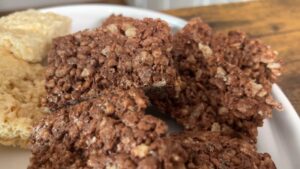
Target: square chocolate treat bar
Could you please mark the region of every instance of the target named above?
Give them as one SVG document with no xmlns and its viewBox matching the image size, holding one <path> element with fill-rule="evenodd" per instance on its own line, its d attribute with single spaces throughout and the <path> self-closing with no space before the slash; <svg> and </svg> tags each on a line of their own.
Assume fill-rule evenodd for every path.
<svg viewBox="0 0 300 169">
<path fill-rule="evenodd" d="M 111 156 L 114 154 L 130 154 L 142 158 L 147 151 L 149 146 L 158 138 L 165 136 L 167 131 L 167 126 L 163 121 L 150 115 L 145 115 L 144 112 L 149 103 L 143 91 L 135 89 L 123 90 L 117 89 L 115 90 L 108 90 L 102 91 L 98 97 L 87 101 L 83 101 L 75 105 L 65 107 L 44 117 L 35 128 L 31 140 L 31 150 L 33 155 L 31 159 L 31 163 L 29 169 L 38 169 L 95 168 L 101 168 L 102 163 L 101 158 Z"/>
<path fill-rule="evenodd" d="M 43 102 L 52 110 L 53 110 L 91 98 L 96 97 L 101 93 L 103 89 L 117 87 L 125 89 L 132 87 L 140 88 L 146 91 L 165 88 L 174 88 L 174 85 L 177 80 L 177 75 L 171 55 L 172 44 L 171 41 L 172 38 L 169 26 L 164 21 L 157 19 L 147 19 L 139 20 L 128 18 L 128 22 L 111 23 L 93 30 L 86 30 L 62 37 L 56 38 L 53 42 L 53 46 L 48 55 L 48 66 L 46 76 L 46 84 L 47 96 Z"/>
<path fill-rule="evenodd" d="M 170 139 L 177 143 L 179 147 L 183 148 L 186 152 L 187 156 L 185 158 L 185 167 L 181 168 L 192 169 L 206 169 L 208 168 L 217 169 L 277 169 L 271 157 L 268 153 L 258 153 L 256 149 L 255 145 L 251 144 L 245 140 L 241 139 L 224 136 L 219 132 L 212 132 L 192 131 L 179 133 L 166 138 Z"/>
<path fill-rule="evenodd" d="M 277 53 L 257 40 L 248 38 L 244 33 L 237 31 L 232 31 L 227 34 L 214 33 L 210 27 L 199 18 L 195 18 L 188 22 L 188 24 L 174 36 L 173 51 L 173 55 L 181 82 L 181 91 L 178 97 L 173 97 L 172 93 L 167 97 L 160 99 L 156 97 L 151 97 L 152 102 L 163 111 L 169 113 L 181 124 L 187 129 L 198 129 L 212 131 L 222 131 L 223 133 L 236 134 L 243 137 L 249 137 L 255 141 L 257 134 L 257 127 L 262 125 L 264 119 L 271 117 L 273 108 L 281 108 L 280 104 L 273 99 L 271 92 L 272 84 L 280 74 L 281 65 L 277 61 Z"/>
</svg>

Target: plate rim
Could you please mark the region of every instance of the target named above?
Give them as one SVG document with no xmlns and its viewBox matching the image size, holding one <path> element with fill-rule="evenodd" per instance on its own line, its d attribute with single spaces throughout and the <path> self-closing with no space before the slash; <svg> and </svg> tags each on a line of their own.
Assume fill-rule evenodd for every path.
<svg viewBox="0 0 300 169">
<path fill-rule="evenodd" d="M 159 16 L 164 20 L 168 22 L 170 20 L 174 20 L 177 24 L 175 25 L 182 27 L 187 23 L 187 21 L 181 18 L 157 11 L 152 10 L 148 9 L 141 8 L 130 6 L 126 6 L 113 4 L 109 4 L 103 3 L 104 4 L 94 3 L 84 3 L 82 4 L 78 4 L 64 5 L 60 5 L 42 8 L 36 8 L 40 11 L 45 12 L 50 12 L 53 10 L 59 10 L 69 8 L 76 8 L 80 7 L 91 8 L 97 7 L 104 8 L 112 8 L 115 10 L 120 9 L 146 13 L 150 15 L 151 14 Z M 170 21 L 169 25 L 171 23 Z"/>
</svg>

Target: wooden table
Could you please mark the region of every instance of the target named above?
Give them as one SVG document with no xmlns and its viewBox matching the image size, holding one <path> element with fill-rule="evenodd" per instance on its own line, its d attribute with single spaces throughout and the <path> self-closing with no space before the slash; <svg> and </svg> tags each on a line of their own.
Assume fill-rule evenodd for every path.
<svg viewBox="0 0 300 169">
<path fill-rule="evenodd" d="M 284 72 L 278 82 L 279 85 L 292 103 L 299 115 L 300 115 L 300 0 L 267 0 L 263 1 L 255 1 L 222 5 L 218 5 L 203 7 L 199 7 L 162 11 L 164 12 L 181 18 L 188 19 L 199 16 L 218 31 L 226 31 L 236 29 L 247 32 L 251 37 L 258 38 L 279 52 L 279 56 L 283 62 L 284 68 Z"/>
</svg>

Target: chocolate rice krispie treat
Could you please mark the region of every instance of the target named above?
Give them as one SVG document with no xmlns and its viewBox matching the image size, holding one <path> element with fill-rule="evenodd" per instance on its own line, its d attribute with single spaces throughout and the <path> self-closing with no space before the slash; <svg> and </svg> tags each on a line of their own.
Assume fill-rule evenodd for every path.
<svg viewBox="0 0 300 169">
<path fill-rule="evenodd" d="M 90 169 L 94 168 L 101 169 L 142 169 L 146 168 L 155 169 L 165 169 L 184 168 L 188 169 L 207 168 L 222 168 L 227 169 L 254 168 L 275 169 L 276 167 L 268 154 L 257 153 L 253 145 L 244 140 L 222 136 L 217 132 L 185 132 L 166 136 L 166 132 L 167 128 L 163 122 L 149 115 L 145 115 L 143 111 L 148 103 L 141 91 L 131 90 L 127 92 L 120 90 L 113 91 L 105 91 L 101 93 L 100 97 L 71 106 L 63 108 L 56 112 L 51 114 L 43 119 L 35 129 L 32 138 L 32 154 L 31 163 L 28 169 L 62 169 L 66 168 L 75 169 L 83 168 Z"/>
<path fill-rule="evenodd" d="M 32 137 L 32 145 L 31 149 L 32 153 L 31 163 L 28 169 L 61 169 L 72 168 L 76 169 L 83 168 L 102 168 L 100 159 L 109 156 L 116 158 L 122 158 L 122 154 L 131 154 L 140 158 L 148 150 L 148 146 L 152 144 L 156 139 L 165 135 L 167 131 L 167 127 L 164 122 L 152 116 L 143 114 L 149 102 L 142 91 L 134 89 L 127 90 L 127 91 L 117 89 L 109 91 L 107 90 L 100 93 L 99 97 L 70 106 L 62 108 L 56 112 L 54 112 L 45 117 L 35 128 Z"/>
<path fill-rule="evenodd" d="M 190 169 L 205 169 L 207 168 L 218 169 L 277 169 L 269 154 L 265 153 L 258 153 L 256 150 L 255 145 L 249 143 L 245 140 L 223 136 L 218 132 L 201 132 L 185 132 L 178 134 L 173 135 L 168 138 L 177 142 L 186 152 L 188 156 L 186 157 L 185 168 Z"/>
<path fill-rule="evenodd" d="M 115 153 L 107 155 L 100 154 L 95 154 L 91 157 L 92 161 L 92 167 L 102 169 L 151 169 L 180 169 L 185 167 L 185 164 L 188 160 L 188 154 L 178 142 L 173 140 L 169 138 L 159 138 L 149 145 L 141 145 L 137 147 L 128 153 Z"/>
<path fill-rule="evenodd" d="M 159 138 L 149 146 L 144 146 L 139 148 L 138 151 L 132 151 L 131 153 L 115 154 L 104 156 L 95 155 L 93 159 L 97 162 L 99 168 L 109 168 L 134 169 L 138 168 L 162 169 L 206 169 L 210 168 L 215 169 L 269 169 L 277 169 L 269 154 L 265 153 L 258 153 L 254 145 L 244 140 L 236 138 L 232 138 L 227 136 L 223 136 L 218 132 L 202 132 L 198 131 L 196 132 L 186 132 L 174 134 L 170 136 Z"/>
<path fill-rule="evenodd" d="M 177 77 L 171 55 L 172 46 L 170 28 L 163 20 L 146 18 L 142 20 L 130 19 L 131 23 L 125 23 L 111 24 L 92 30 L 86 30 L 55 39 L 51 50 L 48 55 L 48 65 L 46 77 L 46 84 L 47 96 L 44 103 L 52 110 L 68 105 L 75 104 L 80 101 L 95 97 L 104 89 L 118 86 L 119 87 L 125 89 L 132 87 L 141 88 L 146 91 L 155 88 L 159 89 L 164 88 L 173 88 Z"/>
<path fill-rule="evenodd" d="M 199 18 L 195 18 L 188 22 L 188 24 L 174 36 L 173 56 L 182 82 L 180 97 L 170 97 L 167 99 L 152 99 L 152 102 L 164 111 L 170 113 L 181 124 L 187 129 L 192 129 L 199 128 L 203 130 L 220 131 L 231 134 L 238 134 L 255 139 L 257 135 L 257 127 L 262 125 L 264 119 L 272 116 L 272 108 L 280 108 L 280 104 L 275 101 L 271 94 L 272 84 L 280 74 L 281 64 L 275 61 L 277 53 L 259 41 L 247 37 L 244 33 L 236 31 L 232 31 L 227 34 L 214 33 L 210 27 Z"/>
</svg>

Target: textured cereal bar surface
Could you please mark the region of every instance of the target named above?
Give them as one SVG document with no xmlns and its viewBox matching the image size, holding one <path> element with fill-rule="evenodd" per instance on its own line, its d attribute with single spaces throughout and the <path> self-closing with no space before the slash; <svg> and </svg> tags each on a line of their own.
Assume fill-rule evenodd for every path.
<svg viewBox="0 0 300 169">
<path fill-rule="evenodd" d="M 139 151 L 131 154 L 121 153 L 106 156 L 94 157 L 103 164 L 104 168 L 141 169 L 143 168 L 158 169 L 220 169 L 273 169 L 277 169 L 269 154 L 265 153 L 258 153 L 254 145 L 244 140 L 240 139 L 223 136 L 218 132 L 209 132 L 191 131 L 189 132 L 184 132 L 175 134 L 158 139 L 148 146 L 139 147 Z"/>
<path fill-rule="evenodd" d="M 98 163 L 97 167 L 107 169 L 112 169 L 116 168 L 123 169 L 142 169 L 146 168 L 153 169 L 176 169 L 176 168 L 180 169 L 185 167 L 185 163 L 188 157 L 187 152 L 183 148 L 178 142 L 168 138 L 158 138 L 152 143 L 148 145 L 141 145 L 135 148 L 129 153 L 117 153 L 111 154 L 107 156 L 95 156 L 93 157 Z"/>
<path fill-rule="evenodd" d="M 92 30 L 85 30 L 80 32 L 55 39 L 53 43 L 53 47 L 48 56 L 48 67 L 46 77 L 46 89 L 48 94 L 45 100 L 46 105 L 52 110 L 97 96 L 103 89 L 109 88 L 117 86 L 124 89 L 135 87 L 145 89 L 172 87 L 176 78 L 176 73 L 170 53 L 172 48 L 170 28 L 165 22 L 158 19 L 145 19 L 141 20 L 129 19 L 132 21 L 118 24 L 111 24 Z"/>
<path fill-rule="evenodd" d="M 218 132 L 207 132 L 193 131 L 191 132 L 185 132 L 173 135 L 167 138 L 177 142 L 178 146 L 179 146 L 185 150 L 187 155 L 185 158 L 185 168 L 190 169 L 204 169 L 208 168 L 223 169 L 277 169 L 269 154 L 267 153 L 258 153 L 254 145 L 249 143 L 245 140 L 223 136 Z"/>
<path fill-rule="evenodd" d="M 0 47 L 5 49 L 13 53 L 16 58 L 22 59 L 28 62 L 41 62 L 46 57 L 51 45 L 52 38 L 65 35 L 70 32 L 71 26 L 71 19 L 65 16 L 60 15 L 50 12 L 42 12 L 35 10 L 30 9 L 25 11 L 15 12 L 6 16 L 0 17 Z"/>
<path fill-rule="evenodd" d="M 164 111 L 170 113 L 179 123 L 183 124 L 186 129 L 192 129 L 199 128 L 203 130 L 222 131 L 225 133 L 233 133 L 255 139 L 257 135 L 257 127 L 262 125 L 264 119 L 272 116 L 272 109 L 276 108 L 280 109 L 280 104 L 275 101 L 271 94 L 271 90 L 272 84 L 280 74 L 280 63 L 276 62 L 276 57 L 277 53 L 259 41 L 248 38 L 244 33 L 236 31 L 232 31 L 227 34 L 214 33 L 210 27 L 199 18 L 195 18 L 188 22 L 188 24 L 174 36 L 173 56 L 182 82 L 181 87 L 181 92 L 178 98 L 170 97 L 162 101 L 159 99 L 153 99 L 153 102 Z"/>
<path fill-rule="evenodd" d="M 23 148 L 28 148 L 28 144 L 32 129 L 34 123 L 40 119 L 44 114 L 44 109 L 41 105 L 41 101 L 45 94 L 45 90 L 44 88 L 45 82 L 44 78 L 45 68 L 39 64 L 30 64 L 22 60 L 17 58 L 11 53 L 5 50 L 0 49 L 0 115 L 0 144 L 12 146 L 19 146 Z"/>
<path fill-rule="evenodd" d="M 41 121 L 35 128 L 32 137 L 32 154 L 31 163 L 29 169 L 50 169 L 73 168 L 102 168 L 101 166 L 106 164 L 102 164 L 101 157 L 111 156 L 111 154 L 132 154 L 138 156 L 142 156 L 147 147 L 157 138 L 164 136 L 167 131 L 167 127 L 164 122 L 152 116 L 143 114 L 148 104 L 148 100 L 140 90 L 132 89 L 125 91 L 117 89 L 112 91 L 102 91 L 99 97 L 71 106 L 63 108 L 56 112 L 52 113 Z"/>
</svg>

